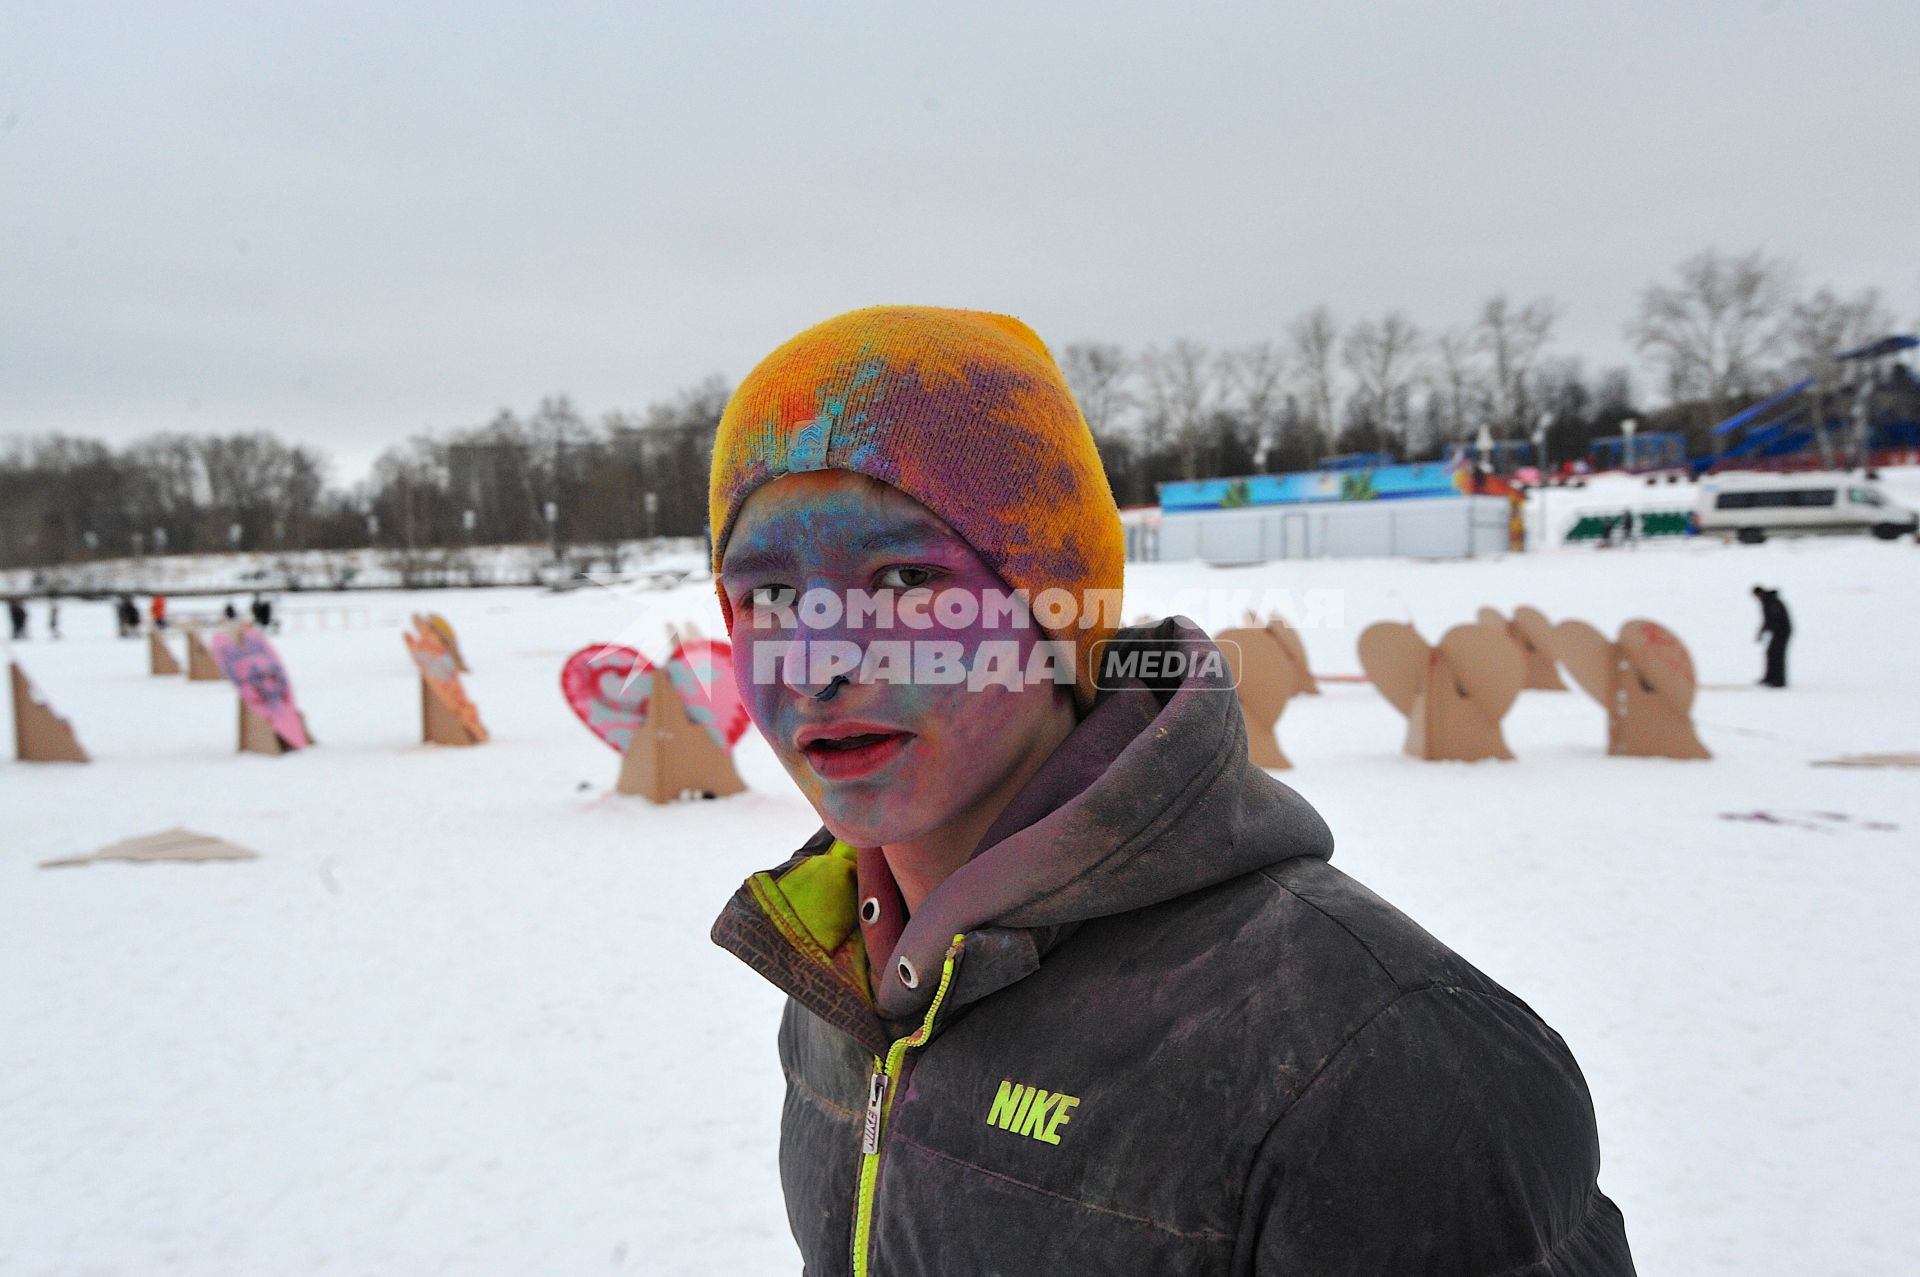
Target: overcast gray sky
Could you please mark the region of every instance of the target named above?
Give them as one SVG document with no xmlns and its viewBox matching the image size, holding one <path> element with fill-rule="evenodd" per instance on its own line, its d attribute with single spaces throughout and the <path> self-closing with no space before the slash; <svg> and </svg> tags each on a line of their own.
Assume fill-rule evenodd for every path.
<svg viewBox="0 0 1920 1277">
<path fill-rule="evenodd" d="M 348 481 L 387 443 L 567 391 L 587 412 L 642 405 L 715 371 L 736 379 L 780 339 L 838 311 L 885 300 L 965 305 L 1019 313 L 1049 340 L 1241 342 L 1278 334 L 1290 316 L 1323 300 L 1345 319 L 1401 308 L 1427 326 L 1463 321 L 1485 294 L 1553 295 L 1564 308 L 1559 347 L 1596 365 L 1628 361 L 1619 330 L 1642 286 L 1700 247 L 1763 248 L 1797 258 L 1811 282 L 1880 287 L 1904 324 L 1920 313 L 1920 28 L 1913 2 L 1397 3 L 1286 5 L 670 5 L 76 4 L 0 2 L 0 437 L 55 429 L 122 439 L 157 430 L 271 429 L 325 446 Z"/>
</svg>

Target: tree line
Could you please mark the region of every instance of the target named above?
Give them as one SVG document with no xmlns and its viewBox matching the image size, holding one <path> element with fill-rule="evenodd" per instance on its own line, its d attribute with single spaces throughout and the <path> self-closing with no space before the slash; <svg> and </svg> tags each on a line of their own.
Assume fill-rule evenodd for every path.
<svg viewBox="0 0 1920 1277">
<path fill-rule="evenodd" d="M 1061 349 L 1063 367 L 1095 434 L 1121 504 L 1151 503 L 1161 481 L 1309 469 L 1335 454 L 1388 453 L 1409 461 L 1439 457 L 1449 444 L 1530 439 L 1542 431 L 1549 463 L 1584 457 L 1593 439 L 1617 435 L 1628 417 L 1653 430 L 1681 431 L 1696 456 L 1711 449 L 1711 426 L 1790 380 L 1812 379 L 1816 394 L 1838 403 L 1845 374 L 1833 355 L 1888 333 L 1893 317 L 1872 288 L 1847 296 L 1829 287 L 1803 288 L 1793 263 L 1757 250 L 1734 255 L 1706 249 L 1680 263 L 1669 278 L 1646 286 L 1623 333 L 1658 380 L 1662 406 L 1642 406 L 1625 368 L 1588 369 L 1555 343 L 1561 310 L 1552 298 L 1489 297 L 1464 322 L 1426 329 L 1400 310 L 1344 322 L 1323 304 L 1300 313 L 1274 338 L 1222 350 L 1182 340 L 1133 352 L 1112 344 L 1076 344 Z"/>
<path fill-rule="evenodd" d="M 1555 342 L 1561 309 L 1552 298 L 1489 297 L 1462 323 L 1427 329 L 1400 311 L 1345 321 L 1324 305 L 1304 310 L 1275 337 L 1223 349 L 1184 339 L 1139 349 L 1088 341 L 1059 347 L 1060 362 L 1094 434 L 1121 505 L 1150 504 L 1161 481 L 1311 469 L 1333 454 L 1387 453 L 1409 460 L 1437 457 L 1449 443 L 1530 438 L 1544 426 L 1549 461 L 1577 457 L 1632 416 L 1650 428 L 1683 430 L 1703 450 L 1712 424 L 1788 379 L 1813 378 L 1818 395 L 1842 394 L 1836 352 L 1887 333 L 1893 320 L 1876 293 L 1802 287 L 1792 262 L 1764 253 L 1702 251 L 1644 289 L 1624 334 L 1658 379 L 1664 407 L 1643 409 L 1625 368 L 1587 369 Z M 223 435 L 160 434 L 119 447 L 63 434 L 24 438 L 0 454 L 0 566 L 41 566 L 136 554 L 381 547 L 400 553 L 488 544 L 612 545 L 645 537 L 702 535 L 710 445 L 730 388 L 718 375 L 637 411 L 615 410 L 590 421 L 565 395 L 546 399 L 526 416 L 505 410 L 477 426 L 412 437 L 385 450 L 365 480 L 344 488 L 329 483 L 323 454 L 264 432 Z"/>
</svg>

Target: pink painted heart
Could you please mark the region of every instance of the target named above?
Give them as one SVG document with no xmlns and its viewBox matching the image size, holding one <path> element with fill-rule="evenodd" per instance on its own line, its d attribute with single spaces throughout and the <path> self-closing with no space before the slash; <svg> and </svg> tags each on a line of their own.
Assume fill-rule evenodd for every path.
<svg viewBox="0 0 1920 1277">
<path fill-rule="evenodd" d="M 570 707 L 590 730 L 618 753 L 625 753 L 639 727 L 644 723 L 651 686 L 652 663 L 636 650 L 619 645 L 597 644 L 582 649 L 569 658 L 561 670 L 561 689 Z"/>
<path fill-rule="evenodd" d="M 701 638 L 682 642 L 667 660 L 666 667 L 691 721 L 704 726 L 722 748 L 731 750 L 748 728 L 750 720 L 735 681 L 731 647 L 723 642 Z"/>
<path fill-rule="evenodd" d="M 268 722 L 279 737 L 292 749 L 304 748 L 310 743 L 283 664 L 274 648 L 258 629 L 250 626 L 238 634 L 219 630 L 208 637 L 208 647 L 225 676 L 237 686 L 242 700 L 250 709 Z"/>
</svg>

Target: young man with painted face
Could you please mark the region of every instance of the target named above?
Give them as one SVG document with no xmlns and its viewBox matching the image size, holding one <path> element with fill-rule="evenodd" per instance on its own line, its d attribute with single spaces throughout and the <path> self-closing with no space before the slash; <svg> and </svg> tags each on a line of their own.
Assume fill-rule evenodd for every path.
<svg viewBox="0 0 1920 1277">
<path fill-rule="evenodd" d="M 1114 633 L 1123 557 L 1119 519 L 1088 430 L 1044 344 L 1017 319 L 973 312 L 895 306 L 854 312 L 802 333 L 767 357 L 732 397 L 716 437 L 711 490 L 715 564 L 745 703 L 825 826 L 783 864 L 749 879 L 715 923 L 714 938 L 790 995 L 778 1039 L 787 1085 L 779 1158 L 790 1223 L 809 1277 L 1004 1274 L 1621 1274 L 1633 1271 L 1619 1211 L 1597 1188 L 1598 1144 L 1589 1094 L 1563 1041 L 1522 1003 L 1329 863 L 1331 834 L 1300 796 L 1250 764 L 1238 705 L 1218 660 L 1169 680 L 1097 676 L 1106 651 L 1213 652 L 1184 618 Z"/>
</svg>

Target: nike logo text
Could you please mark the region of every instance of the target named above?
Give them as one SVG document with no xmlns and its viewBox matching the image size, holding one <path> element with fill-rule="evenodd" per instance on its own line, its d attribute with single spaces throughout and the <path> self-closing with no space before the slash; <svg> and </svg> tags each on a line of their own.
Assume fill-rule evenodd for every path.
<svg viewBox="0 0 1920 1277">
<path fill-rule="evenodd" d="M 1060 1128 L 1070 1121 L 1070 1111 L 1081 1103 L 1078 1097 L 1002 1080 L 987 1115 L 987 1124 L 1055 1146 L 1061 1143 Z"/>
</svg>

